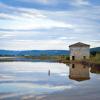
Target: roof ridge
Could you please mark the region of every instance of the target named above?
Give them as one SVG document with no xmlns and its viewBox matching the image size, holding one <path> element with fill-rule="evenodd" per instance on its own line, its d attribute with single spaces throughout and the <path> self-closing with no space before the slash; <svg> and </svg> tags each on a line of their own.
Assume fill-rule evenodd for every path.
<svg viewBox="0 0 100 100">
<path fill-rule="evenodd" d="M 68 46 L 71 47 L 75 47 L 75 46 L 79 47 L 83 47 L 84 46 L 89 47 L 90 45 L 80 42 L 78 42 L 76 43 Z"/>
</svg>

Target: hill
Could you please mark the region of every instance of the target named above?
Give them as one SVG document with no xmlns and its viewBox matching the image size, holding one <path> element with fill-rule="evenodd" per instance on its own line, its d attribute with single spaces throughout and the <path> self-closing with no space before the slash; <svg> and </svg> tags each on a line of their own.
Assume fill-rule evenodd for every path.
<svg viewBox="0 0 100 100">
<path fill-rule="evenodd" d="M 50 56 L 55 55 L 55 56 L 60 55 L 69 55 L 69 50 L 30 50 L 20 51 L 6 50 L 0 50 L 0 56 L 37 56 L 46 55 Z M 93 52 L 100 52 L 100 47 L 95 47 L 97 48 L 91 48 L 90 51 Z"/>
<path fill-rule="evenodd" d="M 69 55 L 69 51 L 67 50 L 32 50 L 20 51 L 16 51 L 4 50 L 0 50 L 0 55 L 3 56 L 35 56 L 46 55 L 50 56 L 55 55 Z"/>
<path fill-rule="evenodd" d="M 95 47 L 97 48 L 91 48 L 91 50 L 89 51 L 94 52 L 100 52 L 100 47 Z"/>
</svg>

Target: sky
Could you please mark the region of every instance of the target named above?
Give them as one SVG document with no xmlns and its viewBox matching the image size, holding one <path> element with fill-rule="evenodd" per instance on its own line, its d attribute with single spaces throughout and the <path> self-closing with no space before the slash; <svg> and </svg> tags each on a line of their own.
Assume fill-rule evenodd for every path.
<svg viewBox="0 0 100 100">
<path fill-rule="evenodd" d="M 100 0 L 0 0 L 0 49 L 11 50 L 67 50 L 69 45 L 77 42 L 81 42 L 86 43 L 91 45 L 91 49 L 93 47 L 100 47 Z"/>
</svg>

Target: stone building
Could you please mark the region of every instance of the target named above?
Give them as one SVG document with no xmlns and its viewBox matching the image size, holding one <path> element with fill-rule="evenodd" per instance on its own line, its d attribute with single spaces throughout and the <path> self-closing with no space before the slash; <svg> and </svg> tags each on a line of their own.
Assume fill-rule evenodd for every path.
<svg viewBox="0 0 100 100">
<path fill-rule="evenodd" d="M 70 64 L 69 69 L 69 78 L 73 80 L 80 81 L 82 81 L 90 79 L 90 76 L 89 67 L 86 66 L 81 64 Z"/>
<path fill-rule="evenodd" d="M 70 50 L 70 60 L 78 60 L 85 59 L 89 59 L 90 55 L 90 45 L 79 42 L 74 44 L 73 44 L 69 46 Z"/>
</svg>

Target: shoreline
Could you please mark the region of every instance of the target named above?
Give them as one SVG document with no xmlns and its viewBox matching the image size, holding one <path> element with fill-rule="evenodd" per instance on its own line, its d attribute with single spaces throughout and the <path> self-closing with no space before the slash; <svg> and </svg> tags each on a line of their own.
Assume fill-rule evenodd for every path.
<svg viewBox="0 0 100 100">
<path fill-rule="evenodd" d="M 90 60 L 89 61 L 83 60 L 83 61 L 70 61 L 70 60 L 61 59 L 61 56 L 59 56 L 59 58 L 56 59 L 56 58 L 53 58 L 54 56 L 51 56 L 49 59 L 48 57 L 41 58 L 41 57 L 34 57 L 32 58 L 32 57 L 24 57 L 24 56 L 2 56 L 2 57 L 0 57 L 0 62 L 14 62 L 14 61 L 23 61 L 24 62 L 24 61 L 27 62 L 27 61 L 34 62 L 34 61 L 40 62 L 40 61 L 46 61 L 46 62 L 58 62 L 58 63 L 73 64 L 75 63 L 77 64 L 79 63 L 79 64 L 83 64 L 83 65 L 89 66 L 89 67 L 93 67 L 96 66 L 96 67 L 100 67 L 100 63 L 91 62 Z M 52 58 L 53 58 L 53 59 Z"/>
</svg>

